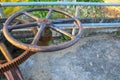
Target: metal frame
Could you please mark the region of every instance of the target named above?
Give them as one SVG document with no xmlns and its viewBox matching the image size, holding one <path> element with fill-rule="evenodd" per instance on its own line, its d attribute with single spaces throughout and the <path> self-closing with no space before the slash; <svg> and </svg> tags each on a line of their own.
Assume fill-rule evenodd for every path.
<svg viewBox="0 0 120 80">
<path fill-rule="evenodd" d="M 43 5 L 50 6 L 48 5 L 53 5 L 64 6 L 62 5 L 67 6 L 73 5 L 78 6 L 113 6 L 120 7 L 120 3 L 110 3 L 96 2 L 2 2 L 4 3 L 0 3 L 0 7 L 14 6 L 25 6 L 38 5 L 38 6 Z M 120 26 L 120 23 L 85 23 L 87 24 L 84 23 L 82 24 L 83 28 L 102 28 L 115 27 L 120 27 L 119 24 Z M 3 17 L 4 15 L 4 14 L 1 8 L 0 8 L 0 12 L 2 15 Z"/>
<path fill-rule="evenodd" d="M 6 17 L 5 16 L 3 12 L 2 8 L 0 8 L 0 18 Z"/>
<path fill-rule="evenodd" d="M 110 3 L 96 2 L 2 2 L 4 3 L 0 3 L 1 8 L 2 7 L 11 6 L 24 6 L 37 5 L 59 5 L 64 6 L 62 5 L 66 6 L 64 5 L 70 6 L 68 5 L 73 5 L 80 6 L 78 5 L 87 6 L 120 6 L 120 3 Z"/>
</svg>

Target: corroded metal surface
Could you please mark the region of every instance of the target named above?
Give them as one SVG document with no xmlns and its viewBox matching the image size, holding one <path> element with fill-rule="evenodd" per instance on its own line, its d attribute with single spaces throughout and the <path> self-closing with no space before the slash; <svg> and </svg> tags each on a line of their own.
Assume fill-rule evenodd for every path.
<svg viewBox="0 0 120 80">
<path fill-rule="evenodd" d="M 5 24 L 5 27 L 3 28 L 3 32 L 7 40 L 14 45 L 22 49 L 32 51 L 42 51 L 46 52 L 60 50 L 60 49 L 64 49 L 76 43 L 79 39 L 81 35 L 82 31 L 82 29 L 80 21 L 73 16 L 66 12 L 61 10 L 56 9 L 40 8 L 36 8 L 34 9 L 30 9 L 24 10 L 12 15 L 13 16 L 9 17 Z M 50 28 L 69 37 L 71 38 L 71 40 L 62 44 L 57 45 L 45 46 L 38 46 L 36 45 L 38 42 L 42 32 L 46 26 L 50 26 L 48 27 Z M 57 12 L 64 15 L 74 19 L 75 24 L 76 23 L 78 30 L 78 32 L 76 36 L 75 36 L 64 31 L 58 28 L 52 23 L 50 19 L 48 19 L 51 15 L 52 13 L 56 12 Z M 37 33 L 36 34 L 32 43 L 33 44 L 26 44 L 18 41 L 12 37 L 10 33 L 9 28 L 11 29 L 17 28 L 30 27 L 31 27 L 31 23 L 32 25 L 33 23 L 32 27 L 34 24 L 34 26 L 38 26 L 41 28 L 39 28 Z M 12 27 L 14 26 L 10 26 L 11 21 L 15 18 L 21 16 L 21 15 L 25 15 L 33 19 L 36 22 L 32 22 L 27 24 L 15 25 L 14 28 Z M 39 18 L 30 13 L 30 12 L 34 12 L 32 11 L 48 11 L 48 15 L 47 13 L 46 18 L 42 19 Z"/>
<path fill-rule="evenodd" d="M 7 71 L 15 68 L 22 63 L 31 56 L 31 53 L 28 51 L 26 51 L 22 53 L 19 57 L 15 58 L 11 61 L 3 64 L 1 65 L 0 66 L 0 72 L 1 74 Z"/>
<path fill-rule="evenodd" d="M 15 68 L 11 70 L 9 69 L 8 71 L 4 72 L 5 75 L 8 80 L 17 80 L 15 79 L 19 80 L 23 80 L 23 78 L 17 66 L 16 68 Z M 0 43 L 0 49 L 2 53 L 6 59 L 6 60 L 8 63 L 12 61 L 12 57 L 9 52 L 4 43 Z"/>
<path fill-rule="evenodd" d="M 15 14 L 9 18 L 8 19 L 5 24 L 5 26 L 3 30 L 3 32 L 8 41 L 12 43 L 14 45 L 25 50 L 27 50 L 22 53 L 17 57 L 13 59 L 12 59 L 5 63 L 1 65 L 0 66 L 0 72 L 1 74 L 5 72 L 9 72 L 7 71 L 11 70 L 11 72 L 15 72 L 12 70 L 18 67 L 18 65 L 20 65 L 22 63 L 31 56 L 34 52 L 39 51 L 54 51 L 66 48 L 72 45 L 78 41 L 81 35 L 81 31 L 82 29 L 81 24 L 79 20 L 73 17 L 73 16 L 66 12 L 56 9 L 41 8 L 39 9 L 31 9 L 25 10 L 21 12 L 19 12 Z M 57 12 L 65 15 L 69 17 L 74 19 L 74 21 L 77 25 L 78 29 L 78 32 L 76 36 L 73 36 L 73 35 L 66 32 L 58 28 L 53 24 L 51 19 L 49 19 L 49 18 L 53 12 Z M 46 34 L 42 35 L 42 31 L 50 31 L 48 30 L 52 29 L 67 36 L 71 38 L 71 40 L 62 44 L 54 46 L 37 46 L 38 42 L 40 41 L 44 41 L 44 40 L 45 36 L 44 35 Z M 33 27 L 35 26 L 39 26 L 39 29 L 37 30 L 32 32 L 35 33 L 37 31 L 38 31 L 35 36 L 31 44 L 27 44 L 19 42 L 11 36 L 10 32 L 14 29 L 19 29 L 20 27 L 20 29 L 25 27 L 29 27 L 29 26 Z M 14 23 L 16 24 L 11 24 L 12 20 L 13 22 L 15 18 L 13 17 L 17 17 L 21 15 L 22 14 L 23 14 L 29 17 L 30 17 L 36 21 L 36 22 L 31 23 L 33 22 L 26 21 L 26 23 L 24 24 L 18 24 L 18 22 Z M 48 11 L 48 12 L 46 16 L 46 18 L 42 18 L 42 19 L 32 15 L 32 14 L 28 13 L 34 11 L 40 11 L 38 10 Z M 13 77 L 9 76 L 7 76 L 11 73 L 5 73 L 6 77 L 11 78 Z M 46 37 L 50 38 L 46 40 L 48 41 L 50 40 L 52 36 L 51 35 L 53 34 L 51 34 L 50 35 Z M 22 80 L 22 77 L 21 79 L 19 78 L 20 79 L 15 78 L 18 80 Z M 40 37 L 44 37 L 44 38 L 42 38 Z M 6 56 L 8 57 L 9 56 L 5 55 Z"/>
<path fill-rule="evenodd" d="M 23 78 L 22 75 L 19 69 L 17 63 L 16 66 L 15 65 L 7 67 L 7 69 L 5 68 L 5 66 L 4 66 L 4 68 L 3 68 L 3 65 L 5 65 L 8 66 L 9 64 L 5 64 L 11 62 L 14 59 L 12 58 L 13 56 L 11 56 L 10 52 L 9 52 L 9 49 L 7 49 L 6 45 L 4 43 L 5 42 L 4 36 L 3 36 L 2 31 L 0 31 L 0 49 L 2 54 L 6 60 L 0 60 L 0 66 L 2 69 L 0 70 L 0 74 L 4 74 L 7 80 L 23 80 Z M 6 18 L 2 19 L 4 21 L 0 22 L 2 24 L 5 22 Z M 19 20 L 16 21 L 16 22 L 19 22 Z M 2 69 L 4 69 L 2 70 Z M 14 68 L 13 67 L 14 67 Z"/>
</svg>

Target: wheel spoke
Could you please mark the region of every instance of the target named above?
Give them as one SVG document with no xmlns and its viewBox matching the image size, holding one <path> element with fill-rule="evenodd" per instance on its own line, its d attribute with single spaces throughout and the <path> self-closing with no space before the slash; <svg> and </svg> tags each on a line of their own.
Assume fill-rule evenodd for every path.
<svg viewBox="0 0 120 80">
<path fill-rule="evenodd" d="M 16 25 L 20 22 L 18 21 L 13 24 L 14 25 Z"/>
<path fill-rule="evenodd" d="M 46 24 L 42 24 L 39 29 L 35 36 L 33 42 L 32 40 L 32 44 L 35 44 L 35 46 L 38 42 L 41 36 L 42 32 L 46 26 Z"/>
<path fill-rule="evenodd" d="M 8 30 L 18 29 L 23 28 L 30 27 L 37 26 L 37 22 L 33 22 L 33 23 L 24 24 L 14 25 L 8 27 Z"/>
<path fill-rule="evenodd" d="M 51 15 L 53 11 L 54 10 L 50 9 L 46 16 L 46 18 L 50 18 Z"/>
<path fill-rule="evenodd" d="M 76 36 L 74 36 L 69 33 L 65 32 L 65 31 L 60 29 L 56 27 L 52 24 L 50 27 L 54 30 L 67 36 L 71 38 L 72 39 L 76 38 L 74 37 Z"/>
<path fill-rule="evenodd" d="M 32 18 L 37 21 L 38 21 L 39 18 L 27 12 L 23 12 L 24 14 Z"/>
</svg>

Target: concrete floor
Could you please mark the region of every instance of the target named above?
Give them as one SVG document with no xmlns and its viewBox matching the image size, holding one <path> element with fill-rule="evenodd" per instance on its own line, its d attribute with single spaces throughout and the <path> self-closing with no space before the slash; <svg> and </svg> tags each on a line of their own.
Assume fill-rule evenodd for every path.
<svg viewBox="0 0 120 80">
<path fill-rule="evenodd" d="M 120 80 L 120 40 L 119 38 L 113 37 L 113 35 L 109 35 L 105 34 L 103 35 L 96 35 L 88 37 L 81 38 L 81 40 L 79 40 L 79 42 L 72 46 L 66 49 L 54 52 L 44 53 L 43 52 L 37 53 L 29 58 L 26 62 L 19 66 L 24 76 L 25 80 Z"/>
</svg>

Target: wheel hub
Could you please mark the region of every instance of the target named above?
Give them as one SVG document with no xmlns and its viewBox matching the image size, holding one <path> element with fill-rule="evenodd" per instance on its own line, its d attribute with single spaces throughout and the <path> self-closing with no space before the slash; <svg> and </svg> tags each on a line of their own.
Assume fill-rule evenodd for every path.
<svg viewBox="0 0 120 80">
<path fill-rule="evenodd" d="M 38 23 L 42 24 L 40 23 L 45 24 L 50 24 L 51 22 L 51 20 L 49 19 L 44 18 L 40 18 L 38 21 Z"/>
</svg>

